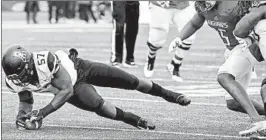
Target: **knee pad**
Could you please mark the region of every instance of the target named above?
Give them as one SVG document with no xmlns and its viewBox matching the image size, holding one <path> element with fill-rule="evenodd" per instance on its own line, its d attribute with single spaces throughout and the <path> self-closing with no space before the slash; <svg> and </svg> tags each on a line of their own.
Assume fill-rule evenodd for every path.
<svg viewBox="0 0 266 140">
<path fill-rule="evenodd" d="M 98 104 L 94 109 L 95 113 L 97 114 L 101 114 L 103 106 L 105 101 L 102 99 L 101 98 L 98 102 Z"/>
</svg>

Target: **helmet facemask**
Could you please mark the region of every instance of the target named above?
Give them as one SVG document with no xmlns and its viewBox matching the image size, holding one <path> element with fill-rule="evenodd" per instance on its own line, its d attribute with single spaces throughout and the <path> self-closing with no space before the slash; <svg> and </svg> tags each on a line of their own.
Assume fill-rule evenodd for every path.
<svg viewBox="0 0 266 140">
<path fill-rule="evenodd" d="M 8 79 L 12 81 L 15 85 L 21 86 L 25 86 L 29 85 L 33 78 L 34 70 L 34 63 L 31 57 L 29 58 L 25 61 L 24 66 L 22 66 L 20 67 L 24 69 L 18 74 L 12 74 L 7 76 Z"/>
<path fill-rule="evenodd" d="M 195 8 L 198 13 L 202 13 L 206 12 L 210 10 L 216 5 L 216 1 L 196 1 L 195 4 Z"/>
</svg>

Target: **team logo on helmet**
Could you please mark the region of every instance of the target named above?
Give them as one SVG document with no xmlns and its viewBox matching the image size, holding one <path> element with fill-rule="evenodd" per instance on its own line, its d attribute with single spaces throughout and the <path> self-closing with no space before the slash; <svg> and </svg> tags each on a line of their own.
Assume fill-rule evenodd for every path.
<svg viewBox="0 0 266 140">
<path fill-rule="evenodd" d="M 17 51 L 13 53 L 13 54 L 14 57 L 18 57 L 20 59 L 24 62 L 27 62 L 27 52 L 25 51 Z"/>
</svg>

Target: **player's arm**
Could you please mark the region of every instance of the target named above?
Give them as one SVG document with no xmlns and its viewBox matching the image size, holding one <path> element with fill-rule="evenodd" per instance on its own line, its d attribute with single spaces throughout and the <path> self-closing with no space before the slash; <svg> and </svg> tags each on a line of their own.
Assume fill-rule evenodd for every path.
<svg viewBox="0 0 266 140">
<path fill-rule="evenodd" d="M 234 35 L 237 37 L 241 38 L 245 38 L 249 36 L 250 32 L 257 24 L 262 18 L 266 16 L 266 6 L 259 6 L 261 7 L 256 7 L 251 10 L 249 14 L 245 15 L 237 24 L 234 31 Z"/>
<path fill-rule="evenodd" d="M 187 39 L 188 38 L 192 35 L 199 29 L 202 27 L 205 21 L 205 17 L 203 15 L 196 13 L 193 17 L 183 28 L 180 32 L 179 37 L 177 37 L 173 40 L 171 42 L 169 46 L 168 52 L 170 53 L 174 51 L 177 48 L 183 44 L 183 40 Z"/>
<path fill-rule="evenodd" d="M 51 102 L 45 107 L 39 110 L 33 111 L 29 115 L 29 117 L 35 116 L 35 120 L 38 120 L 43 118 L 60 108 L 63 104 L 65 104 L 68 99 L 74 95 L 73 93 L 73 89 L 72 82 L 70 76 L 66 70 L 60 63 L 56 55 L 51 55 L 49 56 L 48 57 L 48 64 L 49 68 L 53 73 L 53 77 L 54 77 L 51 82 L 51 85 L 59 90 L 58 91 L 57 93 L 54 93 L 55 95 Z"/>
<path fill-rule="evenodd" d="M 181 29 L 180 36 L 179 34 L 181 40 L 184 40 L 188 38 L 192 35 L 199 29 L 202 27 L 205 21 L 205 17 L 203 15 L 196 13 L 190 21 L 186 24 L 182 30 Z"/>
</svg>

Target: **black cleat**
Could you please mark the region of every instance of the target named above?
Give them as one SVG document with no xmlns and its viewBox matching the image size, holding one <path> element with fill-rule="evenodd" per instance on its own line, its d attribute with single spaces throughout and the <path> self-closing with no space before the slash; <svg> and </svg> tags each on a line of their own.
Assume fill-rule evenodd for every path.
<svg viewBox="0 0 266 140">
<path fill-rule="evenodd" d="M 144 73 L 145 77 L 149 77 L 147 78 L 152 77 L 154 70 L 155 57 L 153 58 L 148 57 L 147 62 L 145 64 L 144 69 Z"/>
<path fill-rule="evenodd" d="M 126 60 L 124 64 L 124 67 L 131 68 L 137 67 L 136 62 L 135 64 L 134 60 L 129 60 L 131 61 L 127 60 Z"/>
<path fill-rule="evenodd" d="M 167 65 L 167 69 L 168 71 L 171 75 L 173 80 L 177 82 L 182 83 L 183 81 L 182 77 L 180 75 L 179 70 L 180 64 L 179 66 L 174 64 L 173 61 Z"/>
<path fill-rule="evenodd" d="M 191 99 L 190 99 L 184 95 L 179 95 L 176 99 L 176 103 L 180 104 L 178 105 L 186 106 L 190 104 L 191 103 Z"/>
<path fill-rule="evenodd" d="M 121 67 L 119 66 L 123 63 L 117 59 L 113 60 L 115 61 L 111 61 L 111 66 L 117 67 Z"/>
<path fill-rule="evenodd" d="M 146 120 L 142 118 L 140 118 L 137 124 L 137 128 L 142 129 L 153 130 L 157 127 L 155 125 L 150 122 L 149 122 Z"/>
</svg>

